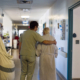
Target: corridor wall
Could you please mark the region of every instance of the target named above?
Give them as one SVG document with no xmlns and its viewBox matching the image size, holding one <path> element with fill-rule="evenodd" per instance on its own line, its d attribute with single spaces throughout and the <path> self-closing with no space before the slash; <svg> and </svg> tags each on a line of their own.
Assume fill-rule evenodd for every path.
<svg viewBox="0 0 80 80">
<path fill-rule="evenodd" d="M 51 9 L 47 10 L 45 14 L 40 18 L 39 23 L 39 32 L 42 36 L 43 28 L 43 24 L 46 23 L 46 27 L 49 27 L 49 20 L 50 10 Z"/>
<path fill-rule="evenodd" d="M 12 46 L 12 20 L 8 17 L 6 13 L 4 13 L 3 21 L 3 25 L 4 31 L 3 29 L 3 34 L 9 32 L 10 40 L 10 45 L 8 46 Z"/>
<path fill-rule="evenodd" d="M 57 41 L 57 45 L 59 50 L 62 46 L 64 48 L 64 52 L 66 52 L 67 54 L 68 50 L 68 8 L 80 0 L 56 0 L 55 2 L 47 12 L 39 19 L 39 21 L 40 25 L 42 22 L 42 25 L 45 21 L 47 25 L 49 28 L 49 21 L 51 18 L 53 23 L 52 28 L 52 36 L 54 36 Z M 59 72 L 67 79 L 67 58 L 66 58 L 59 54 L 57 59 L 56 60 L 56 67 Z M 60 25 L 63 19 L 64 21 L 65 19 L 65 40 L 61 40 L 60 36 L 61 36 L 60 31 L 60 27 L 59 25 L 59 30 L 58 27 L 58 22 L 59 24 Z M 47 16 L 47 20 L 46 18 Z"/>
<path fill-rule="evenodd" d="M 3 23 L 3 19 L 2 19 L 1 15 L 0 15 L 0 23 Z M 2 9 L 0 7 L 0 14 L 3 12 L 2 11 Z"/>
</svg>

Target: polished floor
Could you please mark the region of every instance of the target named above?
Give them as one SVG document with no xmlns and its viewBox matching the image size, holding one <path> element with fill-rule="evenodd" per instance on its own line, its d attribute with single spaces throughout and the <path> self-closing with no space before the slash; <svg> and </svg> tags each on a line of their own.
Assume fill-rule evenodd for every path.
<svg viewBox="0 0 80 80">
<path fill-rule="evenodd" d="M 12 55 L 14 60 L 15 66 L 15 80 L 20 80 L 21 69 L 20 60 L 18 56 L 19 56 L 19 52 L 18 49 L 13 49 L 12 51 Z M 34 73 L 33 78 L 32 80 L 39 80 L 39 58 L 36 58 L 36 64 Z M 61 80 L 63 79 L 60 79 L 58 75 L 57 76 L 57 80 Z M 25 78 L 25 80 L 26 80 L 26 79 Z"/>
</svg>

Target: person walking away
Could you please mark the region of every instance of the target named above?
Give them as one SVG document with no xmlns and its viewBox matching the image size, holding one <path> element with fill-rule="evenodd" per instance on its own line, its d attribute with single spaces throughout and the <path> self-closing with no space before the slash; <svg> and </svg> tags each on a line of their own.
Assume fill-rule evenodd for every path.
<svg viewBox="0 0 80 80">
<path fill-rule="evenodd" d="M 39 68 L 40 74 L 40 80 L 56 80 L 56 74 L 55 61 L 55 57 L 57 57 L 58 53 L 58 49 L 56 45 L 53 44 L 51 45 L 38 44 L 36 52 L 37 57 L 38 56 L 40 56 L 40 70 Z M 49 28 L 44 28 L 43 32 L 44 36 L 42 36 L 43 39 L 48 40 L 53 40 L 51 41 L 55 40 L 54 37 L 53 37 L 49 34 L 50 32 Z"/>
<path fill-rule="evenodd" d="M 22 36 L 19 41 L 20 41 L 19 44 L 19 49 L 21 61 L 21 75 L 20 80 L 25 80 L 26 74 L 27 76 L 27 80 L 32 80 L 33 72 L 34 74 L 35 65 L 36 55 L 36 51 L 35 46 L 36 42 L 40 42 L 46 44 L 56 44 L 56 41 L 54 40 L 55 41 L 43 40 L 41 36 L 36 32 L 38 28 L 38 23 L 35 21 L 31 21 L 30 24 L 30 30 L 24 32 Z"/>
</svg>

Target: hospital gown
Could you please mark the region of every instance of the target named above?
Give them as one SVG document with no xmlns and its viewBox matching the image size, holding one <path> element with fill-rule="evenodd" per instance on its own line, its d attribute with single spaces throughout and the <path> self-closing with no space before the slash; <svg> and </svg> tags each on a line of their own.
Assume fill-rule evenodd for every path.
<svg viewBox="0 0 80 80">
<path fill-rule="evenodd" d="M 40 80 L 56 80 L 56 74 L 55 61 L 55 57 L 57 57 L 58 53 L 58 49 L 56 45 L 53 44 L 51 45 L 38 44 L 36 52 L 37 57 L 38 56 L 40 56 L 40 71 L 39 69 L 40 73 Z M 56 39 L 49 34 L 47 34 L 41 37 L 45 40 L 52 40 L 52 41 Z"/>
</svg>

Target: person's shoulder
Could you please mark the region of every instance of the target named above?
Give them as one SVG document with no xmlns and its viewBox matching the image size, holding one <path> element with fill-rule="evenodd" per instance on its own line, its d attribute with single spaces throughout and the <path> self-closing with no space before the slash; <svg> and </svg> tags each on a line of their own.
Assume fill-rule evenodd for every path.
<svg viewBox="0 0 80 80">
<path fill-rule="evenodd" d="M 55 40 L 55 37 L 53 36 L 50 37 L 54 40 Z"/>
<path fill-rule="evenodd" d="M 44 37 L 48 38 L 46 37 L 51 37 L 51 35 L 49 34 L 44 35 L 42 36 Z"/>
<path fill-rule="evenodd" d="M 51 39 L 51 40 L 55 40 L 54 36 L 53 36 L 49 34 L 45 36 Z"/>
<path fill-rule="evenodd" d="M 34 31 L 32 32 L 36 35 L 40 35 L 40 34 Z"/>
<path fill-rule="evenodd" d="M 27 32 L 29 31 L 27 30 L 28 31 L 24 31 L 22 35 L 26 33 Z"/>
<path fill-rule="evenodd" d="M 55 37 L 49 34 L 50 37 L 53 38 Z"/>
<path fill-rule="evenodd" d="M 28 32 L 36 34 L 36 32 L 32 30 L 28 30 Z"/>
<path fill-rule="evenodd" d="M 25 34 L 29 34 L 33 32 L 30 30 L 28 30 L 23 33 Z"/>
<path fill-rule="evenodd" d="M 44 36 L 41 36 L 45 41 L 47 37 L 45 36 L 47 35 L 42 35 Z"/>
<path fill-rule="evenodd" d="M 44 38 L 46 36 L 44 35 L 41 37 Z"/>
</svg>

